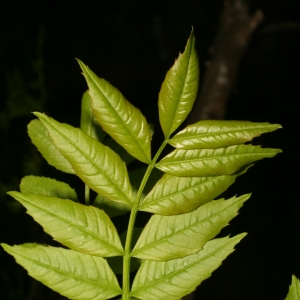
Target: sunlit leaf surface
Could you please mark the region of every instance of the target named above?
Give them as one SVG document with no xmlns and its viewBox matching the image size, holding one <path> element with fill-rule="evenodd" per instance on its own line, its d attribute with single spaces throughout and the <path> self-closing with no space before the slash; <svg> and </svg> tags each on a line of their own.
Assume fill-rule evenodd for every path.
<svg viewBox="0 0 300 300">
<path fill-rule="evenodd" d="M 114 274 L 107 263 L 105 259 L 65 249 L 39 245 L 35 244 L 28 244 L 13 246 L 2 244 L 3 249 L 13 256 L 19 264 L 25 268 L 32 277 L 69 299 L 76 300 L 103 300 L 111 298 L 122 293 L 121 289 Z"/>
<path fill-rule="evenodd" d="M 188 126 L 177 134 L 172 138 L 168 140 L 168 143 L 177 148 L 188 149 L 210 149 L 221 148 L 233 145 L 240 144 L 250 141 L 255 137 L 267 132 L 271 132 L 283 127 L 280 126 L 282 125 L 265 123 L 257 123 L 245 121 L 234 121 L 212 120 L 204 120 Z"/>
<path fill-rule="evenodd" d="M 156 166 L 159 169 L 169 174 L 176 176 L 210 176 L 231 174 L 237 171 L 242 167 L 255 161 L 265 158 L 271 158 L 282 151 L 278 149 L 262 148 L 260 146 L 244 145 L 234 145 L 226 148 L 212 149 L 185 150 L 177 149 L 173 151 L 159 162 Z"/>
<path fill-rule="evenodd" d="M 110 257 L 109 256 L 123 255 L 123 249 L 117 232 L 113 224 L 108 216 L 103 211 L 92 206 L 87 206 L 65 199 L 61 199 L 31 194 L 24 194 L 17 192 L 10 192 L 9 194 L 21 203 L 27 209 L 27 213 L 33 217 L 44 229 L 48 233 L 56 240 L 68 247 L 74 250 L 93 255 Z"/>
<path fill-rule="evenodd" d="M 83 72 L 89 87 L 89 92 L 92 99 L 92 106 L 95 117 L 101 125 L 103 129 L 134 157 L 143 162 L 149 163 L 151 159 L 151 136 L 146 119 L 138 109 L 125 99 L 121 92 L 104 79 L 100 78 L 84 64 L 79 59 L 78 62 Z"/>
<path fill-rule="evenodd" d="M 192 108 L 197 95 L 199 82 L 199 65 L 197 53 L 195 47 L 195 36 L 194 38 L 193 30 L 186 46 L 184 53 L 180 54 L 172 67 L 167 73 L 159 94 L 159 99 L 158 103 L 159 109 L 159 120 L 165 136 L 167 138 L 177 129 L 186 118 Z"/>
<path fill-rule="evenodd" d="M 131 255 L 138 258 L 159 261 L 165 261 L 182 257 L 195 253 L 202 249 L 203 245 L 217 235 L 223 227 L 227 226 L 230 220 L 236 216 L 238 211 L 249 197 L 249 195 L 245 195 L 237 198 L 236 197 L 226 200 L 222 199 L 210 202 L 202 206 L 193 212 L 176 216 L 164 216 L 154 215 L 147 224 L 142 233 Z"/>
<path fill-rule="evenodd" d="M 159 262 L 146 260 L 142 264 L 134 280 L 132 288 L 131 295 L 144 300 L 176 300 L 192 292 L 204 280 L 210 277 L 213 271 L 219 267 L 224 259 L 231 253 L 234 251 L 234 247 L 246 234 L 241 234 L 231 238 L 227 237 L 210 241 L 206 243 L 202 250 L 196 254 L 192 255 L 186 257 L 165 262 Z"/>
</svg>

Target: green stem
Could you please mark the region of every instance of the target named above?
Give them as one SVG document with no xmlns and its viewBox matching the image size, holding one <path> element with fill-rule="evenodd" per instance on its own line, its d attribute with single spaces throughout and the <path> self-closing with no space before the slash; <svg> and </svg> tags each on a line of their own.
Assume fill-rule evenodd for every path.
<svg viewBox="0 0 300 300">
<path fill-rule="evenodd" d="M 123 263 L 123 289 L 122 300 L 130 300 L 130 271 L 131 247 L 133 231 L 136 218 L 142 193 L 150 175 L 154 167 L 156 162 L 165 146 L 167 145 L 167 140 L 165 140 L 157 152 L 155 156 L 149 165 L 146 171 L 140 186 L 133 206 L 131 212 L 128 227 L 125 246 L 124 252 Z"/>
<path fill-rule="evenodd" d="M 90 203 L 90 190 L 89 186 L 85 184 L 85 205 L 89 205 Z"/>
</svg>

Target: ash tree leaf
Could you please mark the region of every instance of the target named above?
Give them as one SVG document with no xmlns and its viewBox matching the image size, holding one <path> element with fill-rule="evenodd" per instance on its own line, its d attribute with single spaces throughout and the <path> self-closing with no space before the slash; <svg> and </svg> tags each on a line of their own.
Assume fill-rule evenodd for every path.
<svg viewBox="0 0 300 300">
<path fill-rule="evenodd" d="M 34 194 L 52 197 L 55 197 L 63 199 L 69 199 L 78 202 L 76 191 L 70 187 L 67 183 L 62 182 L 49 178 L 30 175 L 22 178 L 20 186 L 20 191 L 25 194 Z"/>
<path fill-rule="evenodd" d="M 31 121 L 28 125 L 28 134 L 32 142 L 37 148 L 44 158 L 50 165 L 63 172 L 71 174 L 76 174 L 69 162 L 60 152 L 55 146 L 50 138 L 47 130 L 43 124 L 40 120 L 35 119 Z"/>
<path fill-rule="evenodd" d="M 231 238 L 227 237 L 213 240 L 206 243 L 201 251 L 196 254 L 181 258 L 164 262 L 159 262 L 146 260 L 142 264 L 135 277 L 132 288 L 131 295 L 144 300 L 172 300 L 179 299 L 195 290 L 198 285 L 204 280 L 210 277 L 212 272 L 218 268 L 226 257 L 234 251 L 234 246 L 247 234 L 240 234 Z"/>
<path fill-rule="evenodd" d="M 278 149 L 262 148 L 260 146 L 244 145 L 234 145 L 226 148 L 212 149 L 202 149 L 190 150 L 176 149 L 156 164 L 157 168 L 169 174 L 176 176 L 211 176 L 231 174 L 237 171 L 242 167 L 264 158 L 270 158 L 283 151 Z"/>
<path fill-rule="evenodd" d="M 81 112 L 80 129 L 86 134 L 101 142 L 103 141 L 106 135 L 105 131 L 104 131 L 96 120 L 93 114 L 91 106 L 91 99 L 89 94 L 87 90 L 83 95 L 82 99 Z"/>
<path fill-rule="evenodd" d="M 300 282 L 293 274 L 292 278 L 292 282 L 290 287 L 289 290 L 288 294 L 285 300 L 300 300 Z"/>
<path fill-rule="evenodd" d="M 245 168 L 238 172 L 231 175 L 226 175 L 203 177 L 177 177 L 172 175 L 166 174 L 160 179 L 140 204 L 139 210 L 161 215 L 176 215 L 190 212 L 196 209 L 200 206 L 210 201 L 228 189 L 229 186 L 235 182 L 236 177 L 245 173 L 248 168 Z"/>
<path fill-rule="evenodd" d="M 179 55 L 178 59 L 167 73 L 159 94 L 159 99 L 158 103 L 159 109 L 159 119 L 165 138 L 168 139 L 171 134 L 179 127 L 189 114 L 192 108 L 198 92 L 199 72 L 199 63 L 197 53 L 195 47 L 195 38 L 192 30 L 191 35 L 187 43 L 184 53 Z"/>
<path fill-rule="evenodd" d="M 60 123 L 51 118 L 47 117 L 45 114 L 35 113 L 40 119 L 48 130 L 52 140 L 55 145 L 64 156 L 70 163 L 78 176 L 92 189 L 108 199 L 130 205 L 132 201 L 131 188 L 126 167 L 124 163 L 116 153 L 91 137 L 85 134 L 80 130 L 69 125 Z"/>
<path fill-rule="evenodd" d="M 103 300 L 111 298 L 123 293 L 114 274 L 107 263 L 105 259 L 77 252 L 71 250 L 34 244 L 27 244 L 11 246 L 5 244 L 1 244 L 5 251 L 14 257 L 18 263 L 27 270 L 29 275 L 69 299 L 78 300 Z"/>
<path fill-rule="evenodd" d="M 93 206 L 97 207 L 105 211 L 105 212 L 110 218 L 121 215 L 125 214 L 131 210 L 131 206 L 127 205 L 126 204 L 113 201 L 110 200 L 100 195 L 97 195 L 97 196 L 94 202 L 93 201 Z"/>
<path fill-rule="evenodd" d="M 205 244 L 219 233 L 223 227 L 227 226 L 230 220 L 236 216 L 238 211 L 246 200 L 251 196 L 249 195 L 244 195 L 238 198 L 234 197 L 227 200 L 223 199 L 212 201 L 202 206 L 193 212 L 176 216 L 166 216 L 154 215 L 147 224 L 137 242 L 130 256 L 142 259 L 160 261 L 165 261 L 179 258 L 194 254 L 202 249 Z"/>
<path fill-rule="evenodd" d="M 84 63 L 78 60 L 78 62 L 89 87 L 89 92 L 92 99 L 92 107 L 94 115 L 104 130 L 119 144 L 131 155 L 137 159 L 145 163 L 150 163 L 151 157 L 151 136 L 146 119 L 138 109 L 125 99 L 121 92 L 104 79 L 97 77 L 95 73 L 88 68 Z"/>
<path fill-rule="evenodd" d="M 51 235 L 57 241 L 73 250 L 78 251 L 92 255 L 108 257 L 122 255 L 123 249 L 117 232 L 109 217 L 103 211 L 91 206 L 87 206 L 65 199 L 64 200 L 57 198 L 31 194 L 24 194 L 17 192 L 9 192 L 9 194 L 22 204 L 27 209 L 27 213 L 33 217 L 35 221 L 39 223 L 44 229 L 44 231 Z"/>
<path fill-rule="evenodd" d="M 251 140 L 255 137 L 260 136 L 261 134 L 274 131 L 282 127 L 280 124 L 258 123 L 246 121 L 235 121 L 213 120 L 204 120 L 188 126 L 173 137 L 167 141 L 168 143 L 177 148 L 186 149 L 213 149 L 231 146 L 231 145 L 242 144 Z"/>
</svg>

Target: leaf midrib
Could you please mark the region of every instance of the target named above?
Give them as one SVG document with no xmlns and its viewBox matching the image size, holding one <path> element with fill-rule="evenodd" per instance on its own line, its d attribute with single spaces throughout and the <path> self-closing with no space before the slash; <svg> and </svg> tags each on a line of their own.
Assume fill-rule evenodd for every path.
<svg viewBox="0 0 300 300">
<path fill-rule="evenodd" d="M 35 207 L 61 220 L 68 224 L 72 225 L 76 228 L 83 232 L 88 234 L 101 241 L 105 244 L 116 250 L 121 254 L 123 254 L 123 251 L 119 252 L 121 251 L 115 247 L 111 244 L 104 240 L 103 240 L 98 236 L 89 231 L 86 230 L 75 223 L 73 223 L 69 220 L 64 218 L 64 217 L 57 215 L 49 211 L 42 207 L 40 207 L 22 198 L 22 201 L 26 202 Z M 68 200 L 70 199 L 66 199 L 64 200 Z"/>
<path fill-rule="evenodd" d="M 198 137 L 200 138 L 210 136 L 216 136 L 220 135 L 225 134 L 237 133 L 245 131 L 256 130 L 264 129 L 266 127 L 250 127 L 252 128 L 242 129 L 241 129 L 225 131 L 206 132 L 202 133 L 203 132 L 197 133 L 185 131 L 187 132 L 183 133 L 181 134 L 187 134 L 189 139 Z M 174 141 L 178 142 L 183 140 L 187 140 L 187 137 L 178 137 L 174 136 L 172 140 L 171 138 L 170 141 Z M 258 135 L 265 133 L 269 132 L 268 131 L 266 132 L 262 132 Z M 254 136 L 253 138 L 257 137 L 258 136 Z M 277 128 L 273 129 L 276 130 L 276 129 Z"/>
<path fill-rule="evenodd" d="M 210 216 L 205 218 L 190 225 L 178 231 L 177 231 L 173 234 L 165 237 L 156 242 L 154 242 L 147 246 L 147 245 L 142 248 L 140 248 L 141 250 L 136 251 L 138 253 L 143 251 L 148 248 L 150 248 L 158 244 L 165 242 L 166 239 L 167 241 L 170 237 L 174 237 L 177 235 L 181 234 L 181 232 L 182 232 L 200 224 L 205 222 L 210 219 L 215 217 L 227 210 L 238 204 L 242 201 L 247 201 L 242 197 L 240 197 L 239 201 L 237 201 L 233 203 L 229 206 L 224 208 L 220 211 Z M 135 251 L 133 251 L 134 255 L 135 253 Z M 200 250 L 201 249 L 197 250 L 200 251 Z"/>
<path fill-rule="evenodd" d="M 266 157 L 266 155 L 274 155 L 277 153 L 274 151 L 272 152 L 261 152 L 243 153 L 239 153 L 224 155 L 210 157 L 198 158 L 193 158 L 189 159 L 189 158 L 180 157 L 181 160 L 175 160 L 167 162 L 160 162 L 156 165 L 161 166 L 165 166 L 170 164 L 174 165 L 175 164 L 180 164 L 188 162 L 200 162 L 204 160 L 211 160 L 215 159 L 219 160 L 223 158 L 226 158 L 236 156 L 254 156 L 252 155 L 262 156 Z M 167 159 L 174 158 L 170 156 L 171 157 L 165 158 Z"/>
</svg>

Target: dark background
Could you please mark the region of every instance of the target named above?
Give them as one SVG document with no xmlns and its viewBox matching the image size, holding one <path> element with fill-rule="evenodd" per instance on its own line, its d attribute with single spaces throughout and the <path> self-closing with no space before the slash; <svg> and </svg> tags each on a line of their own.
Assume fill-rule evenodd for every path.
<svg viewBox="0 0 300 300">
<path fill-rule="evenodd" d="M 1 242 L 16 244 L 27 242 L 51 243 L 51 241 L 17 203 L 4 194 L 10 190 L 17 190 L 22 177 L 29 174 L 42 175 L 67 181 L 82 194 L 82 186 L 71 176 L 66 176 L 46 165 L 27 137 L 27 125 L 33 117 L 31 111 L 43 111 L 59 121 L 79 126 L 81 96 L 87 87 L 75 57 L 88 64 L 97 75 L 108 80 L 122 92 L 128 100 L 141 109 L 148 121 L 155 124 L 154 142 L 159 142 L 160 134 L 157 112 L 157 96 L 166 72 L 172 65 L 179 52 L 183 50 L 193 25 L 195 30 L 202 77 L 205 72 L 205 61 L 209 59 L 208 49 L 212 43 L 218 27 L 218 22 L 224 3 L 218 0 L 153 1 L 65 1 L 45 0 L 35 1 L 1 1 L 0 6 L 0 218 L 0 232 Z M 227 197 L 252 192 L 252 196 L 229 226 L 222 231 L 222 235 L 248 232 L 247 237 L 238 245 L 237 249 L 209 279 L 203 282 L 197 290 L 196 299 L 226 300 L 243 299 L 280 300 L 285 298 L 293 274 L 300 278 L 299 240 L 300 208 L 298 191 L 300 160 L 297 152 L 300 85 L 300 17 L 298 0 L 263 0 L 250 2 L 252 11 L 260 7 L 266 17 L 253 36 L 240 65 L 237 81 L 227 106 L 226 119 L 247 120 L 282 124 L 284 129 L 261 137 L 255 143 L 270 147 L 283 149 L 283 154 L 259 162 L 237 181 L 226 193 Z M 14 262 L 13 258 L 0 250 L 0 298 L 4 300 L 27 299 L 64 299 L 28 277 L 23 269 Z"/>
</svg>

